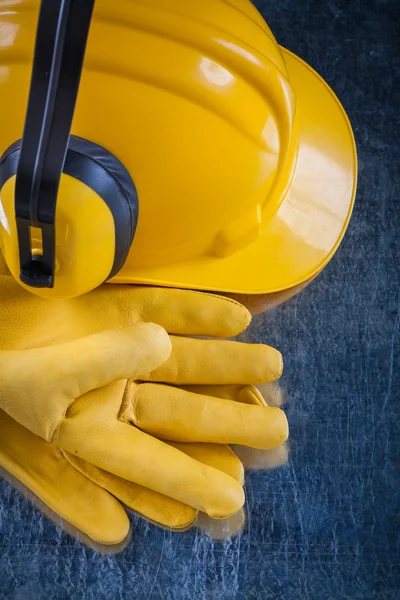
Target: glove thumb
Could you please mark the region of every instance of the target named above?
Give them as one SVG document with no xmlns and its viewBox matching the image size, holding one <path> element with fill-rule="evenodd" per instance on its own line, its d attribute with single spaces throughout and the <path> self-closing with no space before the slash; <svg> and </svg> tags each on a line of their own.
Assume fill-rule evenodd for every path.
<svg viewBox="0 0 400 600">
<path fill-rule="evenodd" d="M 33 432 L 48 441 L 52 441 L 54 433 L 69 407 L 75 399 L 94 389 L 100 388 L 118 380 L 137 378 L 152 371 L 168 359 L 171 351 L 171 344 L 169 336 L 163 328 L 153 323 L 140 323 L 98 333 L 70 342 L 59 345 L 22 351 L 0 351 L 0 405 L 10 416 Z"/>
<path fill-rule="evenodd" d="M 69 383 L 67 392 L 75 398 L 100 387 L 121 379 L 137 378 L 152 371 L 167 360 L 171 352 L 171 341 L 166 331 L 160 326 L 153 323 L 139 323 L 90 335 L 70 343 L 66 343 L 57 347 L 49 348 L 50 352 L 56 348 L 60 349 L 62 354 L 60 358 L 64 363 L 63 380 Z"/>
</svg>

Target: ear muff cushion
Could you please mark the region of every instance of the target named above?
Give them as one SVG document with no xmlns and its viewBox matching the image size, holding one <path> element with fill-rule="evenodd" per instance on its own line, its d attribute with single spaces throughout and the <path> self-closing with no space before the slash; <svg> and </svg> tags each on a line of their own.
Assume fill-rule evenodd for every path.
<svg viewBox="0 0 400 600">
<path fill-rule="evenodd" d="M 117 274 L 124 264 L 133 241 L 138 219 L 138 196 L 133 180 L 124 166 L 115 156 L 99 145 L 76 136 L 71 136 L 63 172 L 79 179 L 99 194 L 110 208 L 114 218 L 116 238 L 116 244 L 114 262 L 109 278 Z"/>
<path fill-rule="evenodd" d="M 138 198 L 134 182 L 123 164 L 112 154 L 102 147 L 85 139 L 75 136 L 70 136 L 69 145 L 64 165 L 63 172 L 81 181 L 91 188 L 105 201 L 111 212 L 114 220 L 116 245 L 113 265 L 108 278 L 115 276 L 124 264 L 129 252 L 134 236 L 138 219 Z M 18 140 L 7 149 L 0 160 L 0 189 L 9 178 L 16 175 L 22 140 Z"/>
</svg>

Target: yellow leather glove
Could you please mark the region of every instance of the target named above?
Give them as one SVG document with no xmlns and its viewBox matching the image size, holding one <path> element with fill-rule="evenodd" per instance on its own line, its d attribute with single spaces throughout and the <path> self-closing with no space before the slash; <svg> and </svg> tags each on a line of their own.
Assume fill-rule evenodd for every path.
<svg viewBox="0 0 400 600">
<path fill-rule="evenodd" d="M 172 352 L 169 359 L 155 371 L 148 373 L 168 357 L 171 342 L 161 327 L 143 321 L 156 321 L 175 334 L 233 336 L 245 327 L 250 319 L 246 310 L 234 302 L 209 295 L 177 290 L 106 286 L 77 299 L 51 302 L 31 295 L 23 290 L 7 275 L 0 280 L 0 347 L 4 349 L 0 355 L 0 405 L 11 415 L 37 434 L 111 474 L 136 483 L 218 517 L 229 516 L 243 504 L 242 488 L 234 478 L 213 467 L 207 466 L 147 433 L 154 433 L 168 439 L 183 441 L 233 442 L 267 448 L 278 444 L 287 437 L 286 418 L 278 409 L 240 405 L 228 400 L 219 400 L 178 388 L 176 384 L 194 384 L 256 383 L 277 379 L 281 371 L 281 358 L 279 352 L 264 346 L 251 346 L 219 341 L 172 338 Z M 110 325 L 120 325 L 120 329 L 105 331 Z M 143 380 L 167 384 L 137 382 Z"/>
<path fill-rule="evenodd" d="M 37 505 L 35 498 L 39 498 L 39 507 L 54 520 L 57 515 L 64 520 L 64 527 L 90 545 L 92 540 L 101 545 L 119 545 L 117 551 L 121 550 L 120 541 L 128 540 L 129 522 L 126 514 L 118 500 L 128 507 L 154 523 L 175 530 L 185 530 L 195 524 L 216 540 L 239 533 L 244 524 L 245 518 L 243 509 L 232 518 L 215 520 L 189 506 L 106 472 L 66 452 L 34 435 L 0 410 L 0 467 L 7 471 L 9 481 L 21 490 L 21 484 L 31 492 L 28 496 Z M 189 456 L 207 465 L 217 468 L 233 477 L 239 482 L 243 483 L 243 467 L 230 448 L 222 444 L 192 443 L 178 443 L 173 445 Z M 209 392 L 220 397 L 249 404 L 266 405 L 260 393 L 251 386 L 190 386 L 191 390 L 200 393 Z M 235 446 L 235 453 L 245 453 L 246 468 L 271 468 L 284 463 L 280 452 L 285 450 L 285 444 L 272 450 L 261 451 L 242 446 Z M 251 452 L 260 454 L 254 457 Z"/>
<path fill-rule="evenodd" d="M 51 444 L 36 436 L 12 419 L 4 412 L 0 410 L 0 466 L 20 482 L 55 513 L 92 540 L 104 545 L 117 544 L 127 538 L 130 527 L 129 520 L 120 502 L 152 522 L 176 530 L 183 530 L 191 526 L 196 519 L 197 511 L 192 507 L 139 485 L 122 479 L 63 451 L 55 445 Z M 210 444 L 182 444 L 181 449 L 185 454 L 227 473 L 242 484 L 243 470 L 240 462 L 227 446 Z"/>
</svg>

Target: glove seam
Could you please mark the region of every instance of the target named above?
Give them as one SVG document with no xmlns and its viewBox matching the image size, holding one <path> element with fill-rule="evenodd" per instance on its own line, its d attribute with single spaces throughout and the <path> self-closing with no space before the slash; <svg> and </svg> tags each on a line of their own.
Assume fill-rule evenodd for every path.
<svg viewBox="0 0 400 600">
<path fill-rule="evenodd" d="M 245 470 L 243 464 L 241 463 L 240 481 L 240 483 L 242 486 L 243 488 L 245 481 Z"/>
<path fill-rule="evenodd" d="M 249 391 L 252 396 L 255 400 L 256 401 L 256 405 L 266 407 L 264 406 L 268 406 L 268 405 L 265 400 L 261 401 L 257 395 L 251 387 L 251 386 L 246 385 L 242 387 L 241 390 L 249 389 Z M 261 392 L 260 395 L 262 396 Z"/>
<path fill-rule="evenodd" d="M 194 517 L 178 527 L 177 526 L 173 527 L 172 528 L 173 531 L 175 529 L 176 532 L 179 532 L 179 530 L 184 528 L 187 527 L 195 522 L 197 518 L 197 513 L 199 512 L 195 509 L 196 512 L 195 513 Z M 145 518 L 146 518 L 144 515 L 140 515 Z M 166 527 L 168 528 L 168 524 Z"/>
<path fill-rule="evenodd" d="M 51 444 L 57 444 L 59 440 L 59 436 L 62 422 L 65 420 L 67 411 L 69 409 L 67 409 L 64 414 L 61 420 L 60 421 L 57 425 L 54 431 L 50 441 Z"/>
<path fill-rule="evenodd" d="M 282 376 L 283 370 L 283 357 L 281 353 L 280 354 L 280 365 L 278 374 L 272 379 L 271 379 L 269 383 L 272 383 L 277 381 Z"/>
<path fill-rule="evenodd" d="M 126 505 L 128 510 L 133 513 L 137 515 L 148 522 L 168 531 L 172 531 L 172 533 L 179 533 L 184 532 L 183 530 L 189 526 L 195 524 L 198 517 L 199 510 L 195 509 L 195 514 L 193 518 L 179 526 L 174 526 L 169 524 L 163 523 L 155 519 L 152 519 L 143 513 Z M 191 508 L 195 508 L 189 505 L 185 505 Z M 123 501 L 118 499 L 120 503 Z"/>
<path fill-rule="evenodd" d="M 183 528 L 187 527 L 195 522 L 197 518 L 197 512 L 194 517 L 190 520 L 184 523 L 184 524 L 179 527 L 175 527 L 175 529 L 178 533 L 179 531 L 179 529 L 183 529 Z"/>
<path fill-rule="evenodd" d="M 54 430 L 50 440 L 51 445 L 52 444 L 57 444 L 58 440 L 59 440 L 61 427 L 63 423 L 68 417 L 68 413 L 70 409 L 76 401 L 78 399 L 76 398 L 71 397 L 70 400 L 71 400 L 64 410 L 60 419 Z"/>
<path fill-rule="evenodd" d="M 121 407 L 119 412 L 118 419 L 120 421 L 130 425 L 136 425 L 136 420 L 134 417 L 134 406 L 135 402 L 136 394 L 131 392 L 132 388 L 139 385 L 137 381 L 131 378 L 126 381 L 126 383 L 121 403 Z"/>
</svg>

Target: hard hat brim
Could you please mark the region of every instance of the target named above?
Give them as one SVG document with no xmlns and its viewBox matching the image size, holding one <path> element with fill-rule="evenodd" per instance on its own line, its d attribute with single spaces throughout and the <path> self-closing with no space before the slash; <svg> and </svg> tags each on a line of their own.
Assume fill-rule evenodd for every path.
<svg viewBox="0 0 400 600">
<path fill-rule="evenodd" d="M 352 211 L 356 189 L 357 173 L 357 159 L 355 141 L 348 118 L 338 99 L 326 83 L 309 65 L 286 49 L 282 49 L 291 83 L 295 90 L 297 99 L 299 146 L 295 172 L 290 190 L 278 211 L 258 239 L 241 251 L 222 259 L 210 254 L 197 259 L 151 268 L 137 268 L 128 273 L 125 268 L 112 279 L 111 283 L 132 283 L 246 294 L 268 294 L 297 286 L 311 278 L 323 269 L 332 257 L 339 245 L 346 230 Z"/>
</svg>

